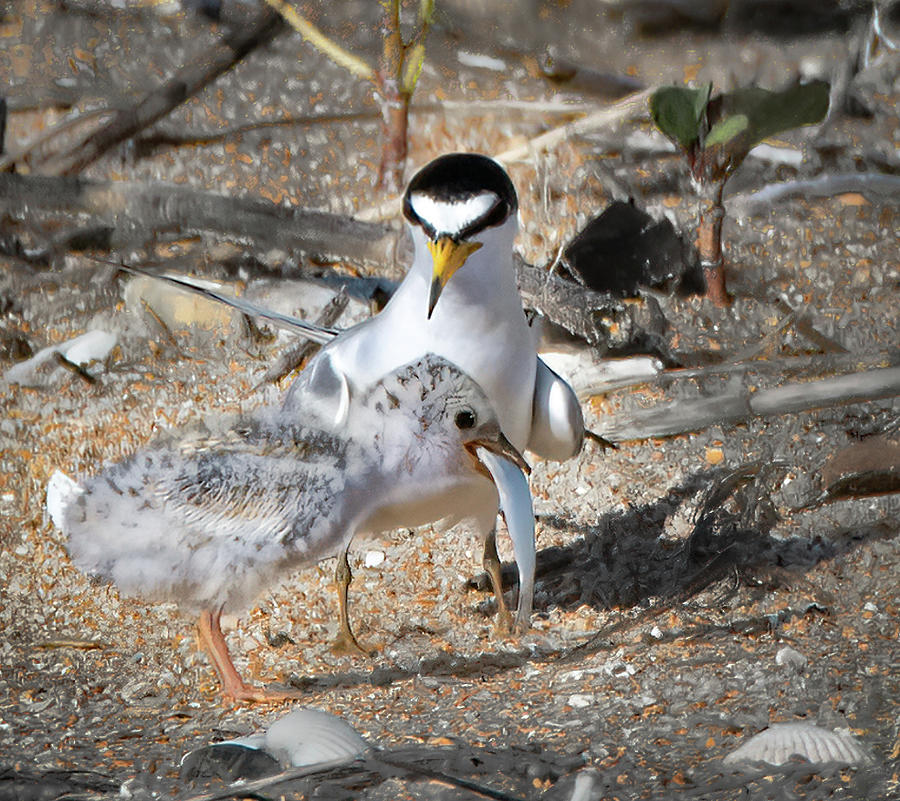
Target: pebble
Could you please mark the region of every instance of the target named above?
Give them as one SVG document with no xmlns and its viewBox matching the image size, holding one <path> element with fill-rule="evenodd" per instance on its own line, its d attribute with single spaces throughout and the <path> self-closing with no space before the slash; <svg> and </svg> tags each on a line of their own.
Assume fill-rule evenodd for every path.
<svg viewBox="0 0 900 801">
<path fill-rule="evenodd" d="M 783 646 L 776 654 L 775 660 L 777 665 L 782 666 L 787 666 L 795 668 L 798 672 L 802 672 L 806 667 L 808 660 L 806 656 L 789 646 Z"/>
<path fill-rule="evenodd" d="M 585 694 L 572 694 L 567 700 L 567 705 L 573 708 L 578 709 L 589 707 L 595 703 L 595 698 L 593 695 Z"/>
</svg>

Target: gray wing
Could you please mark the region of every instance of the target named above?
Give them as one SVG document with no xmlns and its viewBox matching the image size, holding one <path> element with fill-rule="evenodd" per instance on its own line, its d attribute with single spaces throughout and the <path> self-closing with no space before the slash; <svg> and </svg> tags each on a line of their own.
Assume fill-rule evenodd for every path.
<svg viewBox="0 0 900 801">
<path fill-rule="evenodd" d="M 527 449 L 544 459 L 563 461 L 573 457 L 580 452 L 584 436 L 584 419 L 580 403 L 572 387 L 538 357 L 536 370 L 531 433 Z"/>
<path fill-rule="evenodd" d="M 64 531 L 68 536 L 68 549 L 76 565 L 86 573 L 114 582 L 124 593 L 156 600 L 172 600 L 195 608 L 240 607 L 250 602 L 286 568 L 321 558 L 339 549 L 348 532 L 335 517 L 335 500 L 345 485 L 339 465 L 342 454 L 330 451 L 328 443 L 305 440 L 297 447 L 253 431 L 232 433 L 231 439 L 192 443 L 184 450 L 169 446 L 145 450 L 85 482 L 83 492 L 64 513 Z"/>
<path fill-rule="evenodd" d="M 321 425 L 330 430 L 337 431 L 344 425 L 348 417 L 351 398 L 351 386 L 347 375 L 336 367 L 328 349 L 318 352 L 304 371 L 294 380 L 285 398 L 282 413 L 284 420 L 301 420 L 307 424 Z"/>
</svg>

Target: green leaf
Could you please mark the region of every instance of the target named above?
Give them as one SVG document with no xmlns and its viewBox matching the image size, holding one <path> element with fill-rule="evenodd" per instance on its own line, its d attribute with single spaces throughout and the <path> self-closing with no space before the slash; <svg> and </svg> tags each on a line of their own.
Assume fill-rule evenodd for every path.
<svg viewBox="0 0 900 801">
<path fill-rule="evenodd" d="M 795 128 L 820 122 L 828 111 L 830 88 L 828 82 L 815 81 L 810 83 L 796 86 L 780 91 L 769 91 L 755 87 L 749 87 L 722 95 L 718 103 L 711 104 L 710 117 L 715 121 L 736 115 L 745 115 L 749 123 L 741 139 L 741 147 L 748 150 L 767 137 Z"/>
<path fill-rule="evenodd" d="M 704 142 L 704 147 L 712 147 L 718 145 L 725 145 L 748 128 L 750 122 L 745 114 L 737 114 L 718 121 L 712 126 Z"/>
<path fill-rule="evenodd" d="M 713 84 L 707 84 L 697 89 L 673 86 L 661 87 L 650 97 L 650 108 L 652 119 L 661 132 L 681 146 L 685 150 L 689 150 L 701 137 L 705 123 L 706 109 Z"/>
</svg>

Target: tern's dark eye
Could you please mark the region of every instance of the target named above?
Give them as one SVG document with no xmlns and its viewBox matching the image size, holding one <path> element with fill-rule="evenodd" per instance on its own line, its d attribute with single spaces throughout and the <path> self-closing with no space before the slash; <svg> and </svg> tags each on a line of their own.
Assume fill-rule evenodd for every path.
<svg viewBox="0 0 900 801">
<path fill-rule="evenodd" d="M 455 424 L 460 429 L 468 429 L 473 428 L 476 424 L 476 416 L 474 412 L 468 409 L 463 410 L 458 412 L 455 417 Z"/>
</svg>

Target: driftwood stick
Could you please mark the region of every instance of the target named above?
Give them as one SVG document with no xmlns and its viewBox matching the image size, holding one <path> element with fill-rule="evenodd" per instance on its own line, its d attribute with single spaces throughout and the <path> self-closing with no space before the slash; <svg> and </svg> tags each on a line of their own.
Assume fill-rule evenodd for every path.
<svg viewBox="0 0 900 801">
<path fill-rule="evenodd" d="M 702 429 L 714 424 L 735 423 L 755 416 L 787 414 L 838 405 L 883 399 L 900 395 L 900 367 L 894 366 L 807 382 L 796 383 L 752 393 L 743 388 L 712 398 L 667 403 L 648 409 L 620 414 L 604 419 L 597 428 L 599 434 L 615 441 L 643 439 L 669 436 Z"/>
<path fill-rule="evenodd" d="M 319 349 L 320 345 L 313 340 L 309 339 L 299 342 L 288 349 L 270 366 L 257 386 L 261 386 L 267 383 L 277 383 L 296 370 Z M 330 329 L 337 321 L 348 305 L 349 297 L 343 288 L 323 307 L 314 324 Z"/>
<path fill-rule="evenodd" d="M 324 261 L 331 260 L 378 267 L 381 272 L 396 276 L 399 235 L 395 229 L 380 223 L 368 223 L 347 216 L 273 205 L 269 201 L 229 197 L 173 185 L 94 181 L 73 177 L 0 174 L 0 215 L 16 218 L 42 219 L 56 214 L 70 219 L 80 214 L 78 225 L 95 231 L 105 229 L 103 237 L 94 237 L 95 246 L 113 250 L 140 247 L 159 239 L 162 233 L 192 234 L 209 233 L 250 246 L 258 251 L 281 250 L 291 255 L 302 254 Z M 619 320 L 634 313 L 632 307 L 608 295 L 593 292 L 540 268 L 516 259 L 517 278 L 526 305 L 537 310 L 572 333 L 596 345 L 606 340 L 601 323 L 604 316 Z"/>
<path fill-rule="evenodd" d="M 158 239 L 161 233 L 214 233 L 230 240 L 250 244 L 258 250 L 280 249 L 289 253 L 300 253 L 322 259 L 343 259 L 358 264 L 392 264 L 396 235 L 388 226 L 360 222 L 348 217 L 321 212 L 277 206 L 265 200 L 234 198 L 172 185 L 92 181 L 72 177 L 26 176 L 0 174 L 0 214 L 16 218 L 40 218 L 49 215 L 88 215 L 90 227 L 108 226 L 107 248 L 113 249 L 142 246 Z"/>
<path fill-rule="evenodd" d="M 506 164 L 529 159 L 543 151 L 554 147 L 562 142 L 593 131 L 621 123 L 633 117 L 648 114 L 648 103 L 652 90 L 648 89 L 627 96 L 580 119 L 550 130 L 536 137 L 525 144 L 510 149 L 494 156 L 499 161 Z"/>
<path fill-rule="evenodd" d="M 614 321 L 618 330 L 624 333 L 631 329 L 643 328 L 642 316 L 652 316 L 652 311 L 644 311 L 640 304 L 626 303 L 612 294 L 594 291 L 545 269 L 529 264 L 517 256 L 514 260 L 516 269 L 518 286 L 525 306 L 538 312 L 576 336 L 580 337 L 603 353 L 610 348 L 614 349 L 623 343 L 613 341 L 608 323 Z M 665 342 L 647 342 L 657 351 L 665 351 Z M 646 303 L 659 309 L 651 297 Z"/>
<path fill-rule="evenodd" d="M 237 27 L 226 35 L 197 63 L 184 67 L 161 87 L 150 92 L 135 106 L 119 111 L 108 124 L 67 150 L 37 165 L 36 169 L 46 174 L 61 175 L 76 174 L 95 161 L 108 151 L 168 114 L 241 60 L 254 49 L 268 42 L 287 27 L 280 16 L 267 10 L 246 27 Z"/>
<path fill-rule="evenodd" d="M 846 370 L 861 371 L 880 368 L 890 365 L 892 354 L 887 352 L 874 352 L 870 354 L 823 354 L 784 357 L 776 359 L 733 360 L 696 367 L 652 371 L 652 366 L 644 370 L 638 361 L 641 357 L 631 357 L 637 368 L 632 380 L 626 382 L 608 381 L 602 373 L 597 381 L 592 374 L 599 371 L 589 367 L 584 373 L 584 378 L 575 377 L 573 385 L 581 398 L 585 399 L 617 389 L 644 383 L 664 388 L 676 381 L 740 373 L 780 373 L 784 375 L 801 374 L 806 380 L 813 380 L 826 374 Z M 613 364 L 618 360 L 604 360 L 597 368 Z"/>
<path fill-rule="evenodd" d="M 65 133 L 78 126 L 82 126 L 89 122 L 96 122 L 97 117 L 108 117 L 114 114 L 114 110 L 107 108 L 82 111 L 73 116 L 61 121 L 20 148 L 13 152 L 4 154 L 0 160 L 0 172 L 5 172 L 13 165 L 27 160 L 32 153 L 45 145 L 53 139 Z"/>
<path fill-rule="evenodd" d="M 236 782 L 213 792 L 186 797 L 183 801 L 219 801 L 230 798 L 243 798 L 253 794 L 264 794 L 279 785 L 318 775 L 323 782 L 329 774 L 346 775 L 373 773 L 382 780 L 392 775 L 417 776 L 427 780 L 467 790 L 479 796 L 502 801 L 525 801 L 519 797 L 471 780 L 450 775 L 439 769 L 448 758 L 443 749 L 425 747 L 412 759 L 405 753 L 399 757 L 393 755 L 392 751 L 370 748 L 361 753 L 314 764 L 288 769 L 279 773 L 253 780 Z M 430 766 L 428 762 L 437 762 L 437 769 Z M 369 783 L 378 783 L 370 779 Z"/>
<path fill-rule="evenodd" d="M 856 192 L 862 194 L 874 204 L 879 205 L 895 203 L 900 189 L 900 176 L 872 172 L 824 175 L 810 180 L 800 180 L 770 184 L 755 192 L 736 194 L 726 198 L 726 205 L 729 215 L 737 218 L 766 213 L 778 203 L 796 197 L 828 197 L 843 193 Z"/>
<path fill-rule="evenodd" d="M 797 383 L 758 392 L 750 396 L 750 409 L 754 415 L 773 415 L 793 413 L 830 406 L 888 398 L 900 395 L 900 367 L 891 367 L 824 379 L 815 382 Z"/>
<path fill-rule="evenodd" d="M 840 343 L 824 335 L 817 329 L 803 312 L 804 305 L 800 308 L 795 308 L 781 295 L 774 300 L 775 304 L 781 312 L 794 315 L 793 325 L 796 330 L 825 353 L 848 353 L 847 349 Z"/>
</svg>

